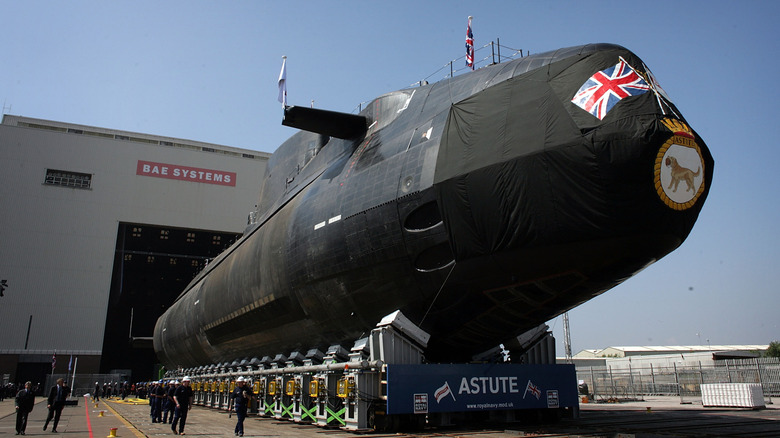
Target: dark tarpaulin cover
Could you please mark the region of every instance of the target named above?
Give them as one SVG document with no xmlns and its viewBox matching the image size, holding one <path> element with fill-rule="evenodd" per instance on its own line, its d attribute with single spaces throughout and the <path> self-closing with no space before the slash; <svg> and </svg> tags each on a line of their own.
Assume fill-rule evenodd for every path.
<svg viewBox="0 0 780 438">
<path fill-rule="evenodd" d="M 440 209 L 449 233 L 456 261 L 509 249 L 587 240 L 628 233 L 637 223 L 650 224 L 660 232 L 675 234 L 683 242 L 704 201 L 683 213 L 664 207 L 656 195 L 653 183 L 653 164 L 660 145 L 673 134 L 659 122 L 664 116 L 653 91 L 623 99 L 601 120 L 570 102 L 580 87 L 595 73 L 617 64 L 621 56 L 636 70 L 644 71 L 642 61 L 626 49 L 614 45 L 612 49 L 571 56 L 501 82 L 452 105 L 441 143 L 434 181 L 441 202 Z M 711 180 L 712 158 L 698 137 L 707 168 L 707 189 Z"/>
</svg>

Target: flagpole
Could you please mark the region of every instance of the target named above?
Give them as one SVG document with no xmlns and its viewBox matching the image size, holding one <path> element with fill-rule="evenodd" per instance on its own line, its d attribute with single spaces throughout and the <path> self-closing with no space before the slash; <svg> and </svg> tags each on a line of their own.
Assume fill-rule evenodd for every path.
<svg viewBox="0 0 780 438">
<path fill-rule="evenodd" d="M 71 384 L 71 393 L 73 396 L 73 391 L 75 391 L 75 382 L 76 370 L 78 361 L 78 357 L 77 356 L 74 363 L 72 379 Z"/>
</svg>

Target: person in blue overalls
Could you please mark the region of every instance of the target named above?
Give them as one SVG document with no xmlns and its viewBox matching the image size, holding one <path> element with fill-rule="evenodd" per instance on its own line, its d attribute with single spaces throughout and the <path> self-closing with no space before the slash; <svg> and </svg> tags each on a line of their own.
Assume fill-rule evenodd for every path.
<svg viewBox="0 0 780 438">
<path fill-rule="evenodd" d="M 166 390 L 166 395 L 162 402 L 162 410 L 163 414 L 162 419 L 162 423 L 172 424 L 175 410 L 175 402 L 173 398 L 176 387 L 179 381 L 170 380 L 168 388 Z M 170 411 L 170 419 L 168 415 Z"/>
<path fill-rule="evenodd" d="M 164 381 L 160 380 L 160 381 L 155 382 L 150 391 L 149 395 L 151 407 L 151 413 L 152 423 L 161 423 L 162 413 L 162 398 L 165 393 Z"/>
<path fill-rule="evenodd" d="M 231 394 L 231 399 L 233 400 L 233 404 L 237 417 L 237 423 L 234 432 L 236 436 L 242 437 L 244 434 L 243 422 L 246 417 L 248 405 L 254 396 L 253 392 L 250 386 L 248 385 L 243 377 L 239 377 L 236 381 L 237 385 Z"/>
</svg>

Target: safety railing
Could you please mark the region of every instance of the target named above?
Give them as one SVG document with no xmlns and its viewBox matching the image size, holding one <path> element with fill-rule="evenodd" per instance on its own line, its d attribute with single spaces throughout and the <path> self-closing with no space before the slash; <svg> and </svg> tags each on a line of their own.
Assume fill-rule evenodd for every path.
<svg viewBox="0 0 780 438">
<path fill-rule="evenodd" d="M 714 364 L 704 364 L 700 362 L 677 364 L 666 366 L 650 365 L 619 367 L 610 365 L 597 367 L 577 367 L 577 378 L 584 383 L 581 387 L 587 386 L 587 393 L 595 400 L 624 399 L 640 399 L 645 396 L 679 396 L 683 404 L 701 396 L 700 384 L 715 383 L 760 383 L 765 397 L 780 397 L 780 358 L 756 358 L 719 361 Z"/>
</svg>

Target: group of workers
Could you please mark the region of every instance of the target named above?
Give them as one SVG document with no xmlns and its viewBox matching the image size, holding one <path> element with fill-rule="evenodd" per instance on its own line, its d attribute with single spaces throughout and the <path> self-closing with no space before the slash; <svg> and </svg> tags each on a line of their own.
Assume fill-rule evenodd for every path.
<svg viewBox="0 0 780 438">
<path fill-rule="evenodd" d="M 171 428 L 174 435 L 185 435 L 184 431 L 188 412 L 191 408 L 192 404 L 192 390 L 190 387 L 190 377 L 184 377 L 181 382 L 170 380 L 167 387 L 164 381 L 153 382 L 149 389 L 148 395 L 151 412 L 150 412 L 152 423 L 158 423 L 171 424 Z"/>
<path fill-rule="evenodd" d="M 187 417 L 187 412 L 192 408 L 193 392 L 190 386 L 191 379 L 185 376 L 181 381 L 171 380 L 166 383 L 162 380 L 153 383 L 149 390 L 149 395 L 152 423 L 170 424 L 174 434 L 183 435 Z M 232 408 L 236 413 L 237 421 L 234 431 L 236 436 L 244 436 L 243 422 L 246 417 L 249 403 L 254 397 L 252 389 L 243 377 L 239 377 L 236 381 L 236 386 L 230 396 Z"/>
</svg>

